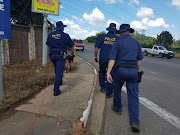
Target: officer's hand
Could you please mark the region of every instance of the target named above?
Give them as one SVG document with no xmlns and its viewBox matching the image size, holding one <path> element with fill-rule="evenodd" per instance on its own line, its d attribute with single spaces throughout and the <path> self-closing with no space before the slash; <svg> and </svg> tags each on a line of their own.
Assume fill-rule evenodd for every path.
<svg viewBox="0 0 180 135">
<path fill-rule="evenodd" d="M 112 83 L 113 81 L 112 77 L 110 73 L 107 73 L 107 79 L 109 83 Z"/>
<path fill-rule="evenodd" d="M 96 57 L 94 57 L 94 61 L 97 62 L 98 62 L 98 58 Z"/>
</svg>

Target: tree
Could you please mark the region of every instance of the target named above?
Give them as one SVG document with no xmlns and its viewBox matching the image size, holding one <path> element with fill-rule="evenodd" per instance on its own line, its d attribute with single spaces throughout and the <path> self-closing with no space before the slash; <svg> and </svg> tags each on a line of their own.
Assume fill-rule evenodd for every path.
<svg viewBox="0 0 180 135">
<path fill-rule="evenodd" d="M 160 35 L 157 35 L 157 39 L 159 44 L 168 48 L 173 42 L 173 38 L 171 34 L 167 31 L 162 31 Z"/>
<path fill-rule="evenodd" d="M 175 42 L 179 45 L 180 45 L 180 39 Z"/>
<path fill-rule="evenodd" d="M 152 46 L 157 44 L 157 39 L 153 37 L 147 36 L 146 36 L 143 34 L 141 34 L 137 32 L 130 34 L 131 36 L 137 40 L 138 40 L 139 44 L 140 42 L 141 47 L 148 48 L 152 48 Z"/>
<path fill-rule="evenodd" d="M 106 33 L 107 32 L 103 31 L 99 33 L 98 32 L 95 36 L 91 36 L 85 39 L 90 43 L 96 43 L 97 42 L 99 37 Z"/>
<path fill-rule="evenodd" d="M 33 24 L 38 25 L 42 25 L 43 23 L 43 14 L 31 12 L 31 4 L 32 0 L 11 0 L 11 22 L 15 24 L 26 25 Z"/>
</svg>

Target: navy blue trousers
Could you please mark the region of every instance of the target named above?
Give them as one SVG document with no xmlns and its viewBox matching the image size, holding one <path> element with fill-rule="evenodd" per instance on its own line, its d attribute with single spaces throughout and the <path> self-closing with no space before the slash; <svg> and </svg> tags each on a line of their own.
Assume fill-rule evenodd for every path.
<svg viewBox="0 0 180 135">
<path fill-rule="evenodd" d="M 52 54 L 50 57 L 51 62 L 54 64 L 55 70 L 55 76 L 54 87 L 53 91 L 55 92 L 59 92 L 60 90 L 60 88 L 59 87 L 62 82 L 64 67 L 65 63 L 65 59 L 59 55 L 57 54 Z"/>
<path fill-rule="evenodd" d="M 115 109 L 117 112 L 121 112 L 122 111 L 121 94 L 121 89 L 124 83 L 125 81 L 126 83 L 127 92 L 128 98 L 128 109 L 130 121 L 130 125 L 135 125 L 139 126 L 139 84 L 137 83 L 131 83 L 137 81 L 138 77 L 138 70 L 134 68 L 121 68 L 121 67 L 114 71 L 113 82 L 114 80 L 114 96 L 113 101 L 115 108 Z"/>
<path fill-rule="evenodd" d="M 108 61 L 106 62 L 104 62 L 100 61 L 99 64 L 99 70 L 100 68 L 99 73 L 99 83 L 101 87 L 101 88 L 106 90 L 106 96 L 110 96 L 113 92 L 113 88 L 114 90 L 113 85 L 114 84 L 110 84 L 107 80 L 106 75 L 108 65 Z M 113 70 L 111 73 L 112 77 L 113 75 Z"/>
</svg>

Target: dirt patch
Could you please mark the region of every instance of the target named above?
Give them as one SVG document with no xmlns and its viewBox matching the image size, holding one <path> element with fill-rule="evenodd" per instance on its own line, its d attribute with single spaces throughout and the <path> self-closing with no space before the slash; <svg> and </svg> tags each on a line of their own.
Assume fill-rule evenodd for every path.
<svg viewBox="0 0 180 135">
<path fill-rule="evenodd" d="M 180 53 L 176 53 L 175 55 L 176 57 L 180 57 Z"/>
<path fill-rule="evenodd" d="M 54 73 L 54 69 L 53 65 L 48 58 L 48 62 L 47 67 L 43 67 L 42 64 L 42 59 L 37 59 L 30 61 L 21 63 L 13 65 L 10 65 L 3 67 L 3 92 L 4 94 L 2 102 L 0 104 L 0 120 L 6 118 L 8 114 L 9 115 L 15 112 L 14 108 L 21 104 L 25 102 L 36 94 L 37 94 L 46 87 L 48 79 L 48 75 L 49 77 L 49 85 L 53 84 L 55 75 Z"/>
</svg>

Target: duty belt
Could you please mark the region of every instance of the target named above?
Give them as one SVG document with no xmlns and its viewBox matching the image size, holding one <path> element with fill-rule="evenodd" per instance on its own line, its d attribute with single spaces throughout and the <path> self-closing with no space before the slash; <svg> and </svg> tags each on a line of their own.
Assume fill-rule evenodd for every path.
<svg viewBox="0 0 180 135">
<path fill-rule="evenodd" d="M 113 68 L 115 70 L 116 70 L 120 67 L 127 68 L 136 68 L 137 70 L 137 66 L 136 65 L 124 64 L 115 64 Z"/>
<path fill-rule="evenodd" d="M 122 64 L 114 64 L 116 65 L 112 68 L 115 70 L 116 70 L 120 67 L 129 68 L 134 68 L 138 69 L 136 65 Z M 142 76 L 144 73 L 145 72 L 141 71 L 139 72 L 138 73 L 138 80 L 134 82 L 128 82 L 129 84 L 132 83 L 141 83 Z"/>
<path fill-rule="evenodd" d="M 58 54 L 62 57 L 65 57 L 66 53 L 64 52 L 59 51 L 57 52 L 53 52 L 48 55 L 51 56 L 53 54 Z"/>
</svg>

